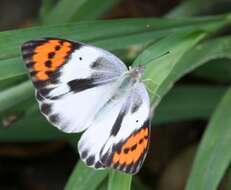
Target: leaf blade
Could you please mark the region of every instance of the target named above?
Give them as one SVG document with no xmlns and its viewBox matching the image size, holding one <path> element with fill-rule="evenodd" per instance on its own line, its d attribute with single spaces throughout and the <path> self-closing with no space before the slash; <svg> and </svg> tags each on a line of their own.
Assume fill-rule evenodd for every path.
<svg viewBox="0 0 231 190">
<path fill-rule="evenodd" d="M 110 173 L 108 186 L 108 190 L 119 190 L 117 189 L 124 190 L 130 190 L 131 186 L 132 176 L 127 174 L 115 171 L 111 171 Z"/>
<path fill-rule="evenodd" d="M 231 107 L 229 106 L 231 103 L 231 89 L 229 89 L 222 100 L 212 117 L 209 123 L 205 133 L 202 139 L 196 158 L 194 162 L 192 171 L 189 178 L 186 189 L 189 190 L 193 189 L 204 190 L 213 190 L 217 189 L 218 184 L 225 172 L 231 160 L 231 153 L 230 149 L 231 135 L 230 137 L 231 129 L 230 127 L 231 123 L 231 119 L 230 115 L 231 111 Z"/>
<path fill-rule="evenodd" d="M 107 177 L 108 173 L 108 170 L 96 170 L 88 167 L 81 161 L 79 161 L 73 170 L 73 171 L 64 189 L 67 190 L 77 190 L 75 189 L 82 190 L 95 190 L 103 180 Z"/>
</svg>

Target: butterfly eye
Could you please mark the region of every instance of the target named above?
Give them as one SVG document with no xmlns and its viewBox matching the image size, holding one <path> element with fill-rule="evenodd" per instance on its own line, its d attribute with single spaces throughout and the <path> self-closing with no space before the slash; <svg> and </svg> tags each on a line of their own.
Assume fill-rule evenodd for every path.
<svg viewBox="0 0 231 190">
<path fill-rule="evenodd" d="M 138 120 L 136 120 L 136 123 L 138 123 Z"/>
<path fill-rule="evenodd" d="M 79 57 L 79 60 L 82 60 L 82 57 Z"/>
</svg>

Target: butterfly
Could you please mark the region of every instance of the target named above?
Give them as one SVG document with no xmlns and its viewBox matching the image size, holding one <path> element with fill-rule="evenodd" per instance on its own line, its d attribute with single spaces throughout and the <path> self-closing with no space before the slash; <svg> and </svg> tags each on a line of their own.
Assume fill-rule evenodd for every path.
<svg viewBox="0 0 231 190">
<path fill-rule="evenodd" d="M 56 38 L 46 38 L 38 40 L 34 40 L 26 42 L 22 45 L 22 56 L 24 60 L 31 79 L 35 88 L 36 97 L 41 112 L 49 122 L 59 129 L 67 133 L 76 133 L 83 132 L 78 144 L 78 149 L 80 157 L 87 165 L 96 169 L 109 168 L 135 175 L 140 169 L 146 156 L 150 142 L 150 102 L 148 93 L 144 85 L 140 79 L 144 71 L 144 67 L 140 65 L 128 70 L 126 66 L 121 60 L 111 53 L 103 49 L 79 42 Z"/>
</svg>

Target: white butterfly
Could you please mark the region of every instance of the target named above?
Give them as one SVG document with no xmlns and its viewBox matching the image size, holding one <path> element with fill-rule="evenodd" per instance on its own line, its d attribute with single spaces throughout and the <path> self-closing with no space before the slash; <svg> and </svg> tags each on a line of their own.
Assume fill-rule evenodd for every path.
<svg viewBox="0 0 231 190">
<path fill-rule="evenodd" d="M 114 55 L 105 50 L 78 42 L 54 38 L 45 38 L 45 39 L 26 42 L 22 47 L 22 54 L 34 85 L 36 89 L 36 94 L 39 105 L 41 111 L 48 121 L 61 130 L 68 133 L 84 132 L 79 141 L 78 146 L 80 157 L 87 165 L 96 168 L 103 168 L 108 167 L 131 174 L 135 174 L 139 171 L 146 156 L 149 144 L 150 128 L 150 103 L 148 93 L 140 79 L 143 73 L 143 66 L 138 66 L 132 69 L 128 70 L 124 63 Z"/>
</svg>

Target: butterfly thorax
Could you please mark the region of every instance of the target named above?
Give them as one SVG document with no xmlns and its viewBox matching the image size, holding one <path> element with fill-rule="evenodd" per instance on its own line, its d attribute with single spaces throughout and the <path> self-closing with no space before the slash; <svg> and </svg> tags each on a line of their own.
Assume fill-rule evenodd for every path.
<svg viewBox="0 0 231 190">
<path fill-rule="evenodd" d="M 129 71 L 128 72 L 131 77 L 134 81 L 138 81 L 139 82 L 144 72 L 144 66 L 142 65 L 137 65 L 136 67 L 129 69 Z"/>
<path fill-rule="evenodd" d="M 129 70 L 125 73 L 121 77 L 118 84 L 119 84 L 117 91 L 129 92 L 130 91 L 135 87 L 137 83 L 139 83 L 143 74 L 144 70 L 144 69 L 143 65 L 139 65 L 133 68 L 129 68 Z"/>
</svg>

